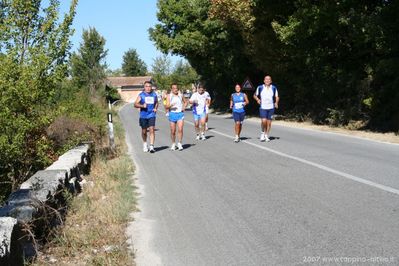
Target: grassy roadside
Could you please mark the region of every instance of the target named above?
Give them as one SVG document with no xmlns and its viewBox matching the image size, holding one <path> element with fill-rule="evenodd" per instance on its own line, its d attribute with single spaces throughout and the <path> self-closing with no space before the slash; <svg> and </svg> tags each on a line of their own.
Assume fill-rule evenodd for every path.
<svg viewBox="0 0 399 266">
<path fill-rule="evenodd" d="M 125 231 L 130 218 L 130 213 L 136 209 L 136 194 L 131 177 L 134 171 L 131 160 L 127 154 L 127 149 L 124 139 L 124 132 L 118 117 L 114 114 L 115 137 L 118 153 L 113 159 L 107 159 L 105 155 L 97 155 L 93 162 L 90 175 L 85 177 L 86 183 L 83 188 L 83 193 L 72 200 L 69 212 L 66 219 L 65 224 L 56 237 L 51 240 L 41 252 L 33 265 L 134 265 L 134 256 L 128 248 Z"/>
</svg>

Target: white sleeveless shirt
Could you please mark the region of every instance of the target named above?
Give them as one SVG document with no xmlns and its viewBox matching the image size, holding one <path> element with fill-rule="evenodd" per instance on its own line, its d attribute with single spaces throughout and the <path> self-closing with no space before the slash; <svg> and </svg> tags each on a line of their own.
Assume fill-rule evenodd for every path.
<svg viewBox="0 0 399 266">
<path fill-rule="evenodd" d="M 170 112 L 174 112 L 179 113 L 177 112 L 182 112 L 183 107 L 183 103 L 182 96 L 179 92 L 178 95 L 176 95 L 172 93 L 170 93 L 169 97 L 171 107 L 173 105 L 170 110 Z"/>
</svg>

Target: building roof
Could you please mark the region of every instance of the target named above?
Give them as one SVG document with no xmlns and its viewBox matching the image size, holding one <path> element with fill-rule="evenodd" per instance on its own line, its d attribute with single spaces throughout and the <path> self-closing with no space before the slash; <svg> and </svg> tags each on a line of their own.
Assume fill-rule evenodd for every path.
<svg viewBox="0 0 399 266">
<path fill-rule="evenodd" d="M 151 81 L 153 77 L 149 76 L 138 76 L 136 77 L 107 77 L 107 85 L 114 87 L 121 87 L 132 86 L 143 85 L 145 81 Z"/>
</svg>

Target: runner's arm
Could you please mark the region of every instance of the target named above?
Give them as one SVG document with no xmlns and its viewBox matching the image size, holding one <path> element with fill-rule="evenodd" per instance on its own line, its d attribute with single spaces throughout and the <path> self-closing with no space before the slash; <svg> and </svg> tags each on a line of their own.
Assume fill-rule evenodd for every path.
<svg viewBox="0 0 399 266">
<path fill-rule="evenodd" d="M 262 103 L 261 102 L 261 101 L 257 96 L 258 92 L 258 88 L 257 88 L 253 96 L 253 97 L 258 104 Z"/>
<path fill-rule="evenodd" d="M 276 100 L 275 103 L 275 108 L 278 109 L 279 105 L 279 100 L 280 100 L 278 95 L 278 91 L 276 91 L 275 100 Z"/>
<path fill-rule="evenodd" d="M 156 96 L 155 98 L 155 102 L 156 100 L 154 107 L 153 112 L 157 112 L 159 102 L 158 104 L 158 100 Z"/>
<path fill-rule="evenodd" d="M 249 101 L 247 96 L 245 92 L 244 95 L 245 106 L 249 104 Z"/>
<path fill-rule="evenodd" d="M 146 108 L 146 103 L 142 104 L 140 104 L 141 98 L 139 95 L 136 99 L 135 104 L 134 102 L 134 107 L 137 108 Z"/>
</svg>

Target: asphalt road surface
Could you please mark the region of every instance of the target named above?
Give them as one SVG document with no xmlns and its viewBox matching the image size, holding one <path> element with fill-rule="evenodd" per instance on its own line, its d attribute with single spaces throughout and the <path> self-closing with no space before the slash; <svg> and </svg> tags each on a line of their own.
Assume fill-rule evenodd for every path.
<svg viewBox="0 0 399 266">
<path fill-rule="evenodd" d="M 399 145 L 383 143 L 331 133 L 272 125 L 272 142 L 259 142 L 260 128 L 259 123 L 248 121 L 244 123 L 242 137 L 246 140 L 234 144 L 233 121 L 229 115 L 211 115 L 206 141 L 196 141 L 191 112 L 186 111 L 183 143 L 184 151 L 171 151 L 168 120 L 163 112 L 158 113 L 156 128 L 155 154 L 143 153 L 138 118 L 138 111 L 130 104 L 123 107 L 120 112 L 125 129 L 130 152 L 136 166 L 136 183 L 139 187 L 139 213 L 135 214 L 135 222 L 129 226 L 128 233 L 136 253 L 137 265 L 399 265 Z"/>
</svg>

